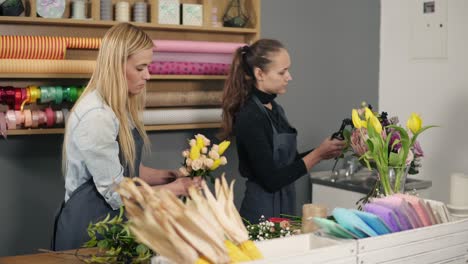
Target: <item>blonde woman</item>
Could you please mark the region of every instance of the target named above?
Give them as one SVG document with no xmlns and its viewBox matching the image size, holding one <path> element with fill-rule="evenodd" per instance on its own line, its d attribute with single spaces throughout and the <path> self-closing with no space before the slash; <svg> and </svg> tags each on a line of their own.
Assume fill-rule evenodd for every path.
<svg viewBox="0 0 468 264">
<path fill-rule="evenodd" d="M 158 170 L 144 166 L 141 162 L 142 148 L 149 149 L 149 141 L 139 116 L 144 107 L 146 81 L 150 78 L 148 67 L 152 60 L 153 43 L 149 36 L 141 30 L 127 23 L 122 23 L 113 27 L 105 34 L 97 59 L 96 67 L 84 92 L 71 111 L 66 128 L 63 150 L 63 167 L 65 178 L 65 198 L 55 220 L 52 250 L 65 250 L 79 247 L 89 239 L 86 230 L 89 223 L 101 220 L 108 214 L 116 215 L 122 203 L 119 194 L 115 192 L 115 186 L 119 184 L 124 177 L 139 177 L 156 188 L 167 188 L 178 195 L 185 195 L 190 184 L 199 184 L 188 178 L 177 178 L 176 171 Z"/>
</svg>

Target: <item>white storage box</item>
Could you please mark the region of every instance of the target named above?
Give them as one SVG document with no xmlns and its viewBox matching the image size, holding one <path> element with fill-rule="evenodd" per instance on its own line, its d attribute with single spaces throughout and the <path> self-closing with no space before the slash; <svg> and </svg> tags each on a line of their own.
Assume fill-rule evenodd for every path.
<svg viewBox="0 0 468 264">
<path fill-rule="evenodd" d="M 457 221 L 410 230 L 381 236 L 362 239 L 357 240 L 358 264 L 376 263 L 445 263 L 450 260 L 459 258 L 468 260 L 468 219 Z"/>
<path fill-rule="evenodd" d="M 304 263 L 331 263 L 335 264 L 342 263 L 355 263 L 356 259 L 356 244 L 354 240 L 338 240 L 321 237 L 311 234 L 305 234 L 257 242 L 255 243 L 264 256 L 264 260 L 253 261 L 248 263 L 286 263 L 290 264 L 297 263 L 297 264 Z"/>
</svg>

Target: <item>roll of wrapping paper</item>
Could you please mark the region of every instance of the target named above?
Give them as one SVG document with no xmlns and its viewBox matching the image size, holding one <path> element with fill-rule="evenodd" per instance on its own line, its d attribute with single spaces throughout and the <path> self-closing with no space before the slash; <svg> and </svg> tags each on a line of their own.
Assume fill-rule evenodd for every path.
<svg viewBox="0 0 468 264">
<path fill-rule="evenodd" d="M 206 63 L 184 62 L 152 62 L 148 67 L 150 74 L 165 74 L 172 75 L 170 74 L 193 75 L 227 75 L 230 67 L 230 64 L 210 63 Z"/>
<path fill-rule="evenodd" d="M 96 50 L 100 48 L 102 40 L 101 38 L 91 38 L 71 37 L 59 37 L 65 39 L 66 43 L 66 47 L 69 49 L 91 49 Z"/>
<path fill-rule="evenodd" d="M 148 109 L 144 110 L 143 115 L 143 124 L 148 125 L 178 124 L 201 123 L 212 123 L 221 121 L 221 116 L 222 110 L 219 108 L 210 108 L 208 109 Z"/>
<path fill-rule="evenodd" d="M 178 91 L 164 91 L 152 92 L 146 92 L 146 107 L 158 107 L 181 106 L 220 106 L 221 104 L 222 91 L 190 91 L 186 92 Z"/>
<path fill-rule="evenodd" d="M 33 36 L 0 36 L 0 58 L 5 59 L 38 59 L 61 60 L 65 58 L 66 48 L 66 44 L 65 40 L 57 37 Z"/>
<path fill-rule="evenodd" d="M 5 73 L 55 73 L 53 74 L 62 73 L 88 74 L 93 72 L 96 62 L 95 61 L 81 60 L 49 60 L 17 59 L 2 59 L 0 62 L 0 72 Z"/>
<path fill-rule="evenodd" d="M 100 38 L 61 37 L 37 36 L 0 36 L 0 58 L 5 59 L 64 59 L 66 54 L 66 49 L 99 49 L 102 39 Z"/>
<path fill-rule="evenodd" d="M 210 63 L 217 63 L 230 64 L 232 63 L 233 55 L 232 53 L 200 53 L 186 52 L 188 53 L 182 52 L 154 52 L 152 60 L 156 62 L 163 62 L 167 61 L 174 62 L 187 62 Z"/>
<path fill-rule="evenodd" d="M 189 52 L 212 53 L 233 53 L 236 49 L 247 44 L 244 43 L 220 42 L 196 41 L 190 41 L 168 40 L 154 40 L 153 42 L 155 46 L 153 50 L 157 52 Z"/>
</svg>

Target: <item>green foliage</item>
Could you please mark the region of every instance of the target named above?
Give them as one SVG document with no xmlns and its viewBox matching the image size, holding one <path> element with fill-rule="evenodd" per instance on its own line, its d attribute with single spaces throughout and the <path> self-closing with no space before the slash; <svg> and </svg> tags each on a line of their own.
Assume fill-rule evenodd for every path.
<svg viewBox="0 0 468 264">
<path fill-rule="evenodd" d="M 123 218 L 124 209 L 122 205 L 119 215 L 114 217 L 111 219 L 109 213 L 104 220 L 96 223 L 90 223 L 87 229 L 90 240 L 83 245 L 84 248 L 88 248 L 97 247 L 104 254 L 100 253 L 89 258 L 84 261 L 90 263 L 148 263 L 153 254 L 151 250 L 144 245 L 136 242 L 135 238 L 131 233 L 127 222 Z"/>
</svg>

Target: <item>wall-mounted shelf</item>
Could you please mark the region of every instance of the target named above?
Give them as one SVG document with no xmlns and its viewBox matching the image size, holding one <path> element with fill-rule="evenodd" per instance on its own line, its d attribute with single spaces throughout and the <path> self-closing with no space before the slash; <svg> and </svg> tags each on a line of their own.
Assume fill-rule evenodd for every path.
<svg viewBox="0 0 468 264">
<path fill-rule="evenodd" d="M 79 27 L 102 28 L 109 28 L 119 23 L 115 21 L 103 21 L 88 19 L 85 20 L 61 18 L 57 19 L 51 19 L 36 17 L 22 17 L 0 16 L 0 23 L 5 24 L 34 25 L 39 26 L 56 25 L 65 27 Z M 256 34 L 258 29 L 252 28 L 241 28 L 219 27 L 197 26 L 175 25 L 164 25 L 149 23 L 145 23 L 129 22 L 144 29 L 152 30 L 181 31 L 188 32 L 186 31 L 201 32 L 219 32 L 237 34 Z"/>
<path fill-rule="evenodd" d="M 0 79 L 89 79 L 91 76 L 91 74 L 73 74 L 75 73 L 64 74 L 56 73 L 58 74 L 48 73 L 0 73 Z M 151 80 L 225 80 L 227 76 L 221 75 L 151 75 Z"/>
<path fill-rule="evenodd" d="M 221 127 L 221 123 L 199 123 L 195 124 L 180 124 L 158 125 L 149 125 L 145 126 L 146 131 L 160 131 L 179 130 L 200 129 L 217 128 Z M 64 128 L 38 128 L 36 129 L 24 129 L 8 130 L 7 132 L 8 136 L 19 135 L 27 135 L 50 134 L 64 134 Z"/>
</svg>

